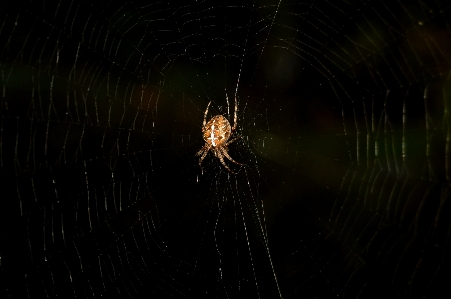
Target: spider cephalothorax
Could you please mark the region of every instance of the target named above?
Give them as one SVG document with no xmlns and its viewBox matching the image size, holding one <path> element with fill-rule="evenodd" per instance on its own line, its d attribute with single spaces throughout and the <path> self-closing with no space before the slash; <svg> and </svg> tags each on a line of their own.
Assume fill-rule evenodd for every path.
<svg viewBox="0 0 451 299">
<path fill-rule="evenodd" d="M 216 115 L 206 123 L 206 119 L 210 102 L 207 106 L 204 116 L 202 131 L 204 139 L 206 143 L 196 155 L 197 156 L 201 156 L 199 162 L 200 168 L 203 160 L 210 150 L 211 150 L 225 168 L 232 173 L 235 173 L 224 163 L 224 156 L 232 162 L 239 165 L 244 165 L 232 159 L 229 155 L 227 146 L 242 136 L 239 136 L 229 141 L 227 141 L 237 127 L 237 116 L 238 106 L 235 98 L 234 126 L 232 127 L 227 119 L 221 115 Z"/>
</svg>

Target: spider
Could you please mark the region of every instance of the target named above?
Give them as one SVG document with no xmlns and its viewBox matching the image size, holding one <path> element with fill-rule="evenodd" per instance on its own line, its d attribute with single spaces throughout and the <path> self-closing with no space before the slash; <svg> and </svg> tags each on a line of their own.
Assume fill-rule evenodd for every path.
<svg viewBox="0 0 451 299">
<path fill-rule="evenodd" d="M 239 136 L 229 141 L 228 140 L 235 130 L 237 126 L 237 114 L 238 108 L 236 98 L 235 99 L 235 103 L 234 124 L 232 128 L 227 119 L 221 115 L 217 115 L 212 118 L 206 123 L 207 114 L 211 101 L 208 104 L 204 116 L 202 131 L 203 137 L 206 143 L 196 154 L 196 156 L 200 156 L 199 165 L 202 170 L 201 164 L 208 153 L 211 150 L 225 168 L 231 173 L 236 174 L 224 163 L 224 157 L 225 157 L 232 162 L 239 165 L 244 165 L 232 159 L 228 153 L 228 149 L 227 146 L 242 137 Z"/>
</svg>

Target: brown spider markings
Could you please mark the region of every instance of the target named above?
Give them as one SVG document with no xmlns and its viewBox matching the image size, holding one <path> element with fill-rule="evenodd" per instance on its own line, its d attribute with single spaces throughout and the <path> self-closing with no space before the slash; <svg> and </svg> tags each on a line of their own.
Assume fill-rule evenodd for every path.
<svg viewBox="0 0 451 299">
<path fill-rule="evenodd" d="M 196 156 L 200 156 L 199 165 L 202 170 L 201 164 L 208 153 L 211 150 L 225 168 L 231 173 L 236 174 L 225 164 L 224 157 L 225 157 L 232 162 L 239 165 L 245 165 L 236 161 L 229 156 L 227 146 L 242 137 L 239 136 L 229 141 L 228 140 L 233 133 L 237 126 L 237 116 L 238 106 L 235 98 L 234 126 L 232 127 L 227 119 L 221 115 L 217 115 L 212 118 L 206 124 L 206 119 L 210 103 L 207 106 L 204 116 L 202 131 L 205 144 L 196 154 Z"/>
</svg>

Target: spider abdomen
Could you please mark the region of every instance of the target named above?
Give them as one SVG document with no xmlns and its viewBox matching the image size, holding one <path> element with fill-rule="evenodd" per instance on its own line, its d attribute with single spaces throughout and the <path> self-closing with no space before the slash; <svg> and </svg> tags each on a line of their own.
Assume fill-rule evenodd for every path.
<svg viewBox="0 0 451 299">
<path fill-rule="evenodd" d="M 231 126 L 228 120 L 224 116 L 220 115 L 216 115 L 206 124 L 203 130 L 203 137 L 206 142 L 214 147 L 220 146 L 225 144 L 229 138 L 231 134 Z"/>
</svg>

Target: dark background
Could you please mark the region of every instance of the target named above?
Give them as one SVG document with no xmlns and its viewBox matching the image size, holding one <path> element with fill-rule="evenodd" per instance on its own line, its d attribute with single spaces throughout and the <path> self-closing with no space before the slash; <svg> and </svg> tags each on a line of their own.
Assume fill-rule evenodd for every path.
<svg viewBox="0 0 451 299">
<path fill-rule="evenodd" d="M 196 1 L 164 2 L 135 1 L 95 2 L 73 0 L 57 2 L 22 1 L 0 6 L 0 146 L 1 217 L 0 244 L 0 298 L 80 297 L 171 298 L 379 298 L 387 296 L 413 298 L 449 298 L 451 210 L 450 190 L 451 8 L 449 1 L 254 1 Z M 195 153 L 203 146 L 201 128 L 205 107 L 212 101 L 208 118 L 221 113 L 232 122 L 235 96 L 239 104 L 237 134 L 244 137 L 228 147 L 232 158 L 247 165 L 241 167 L 225 161 L 238 175 L 230 174 L 211 153 L 204 159 L 202 175 Z"/>
</svg>

